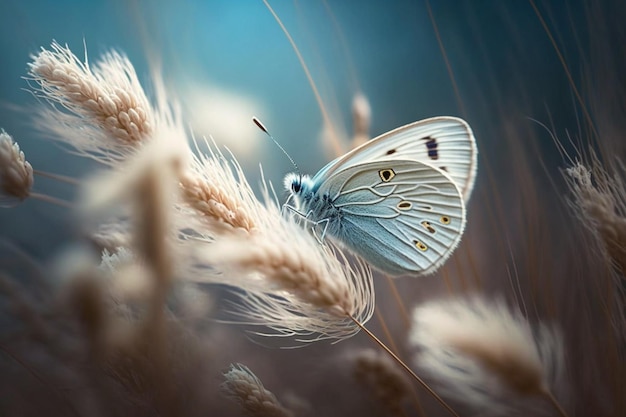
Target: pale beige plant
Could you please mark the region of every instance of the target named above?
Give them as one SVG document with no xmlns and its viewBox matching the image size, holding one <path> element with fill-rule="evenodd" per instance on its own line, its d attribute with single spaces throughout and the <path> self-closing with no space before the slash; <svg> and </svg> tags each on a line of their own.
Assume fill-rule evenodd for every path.
<svg viewBox="0 0 626 417">
<path fill-rule="evenodd" d="M 153 112 L 132 65 L 126 56 L 114 51 L 108 52 L 92 66 L 88 61 L 85 50 L 85 61 L 83 62 L 66 46 L 53 42 L 49 50 L 42 48 L 38 54 L 32 56 L 32 60 L 29 64 L 28 80 L 34 84 L 32 93 L 53 104 L 59 105 L 63 110 L 56 107 L 40 109 L 37 121 L 41 129 L 48 134 L 52 133 L 56 139 L 68 143 L 81 155 L 91 157 L 103 163 L 111 163 L 120 161 L 150 136 L 154 128 Z"/>
<path fill-rule="evenodd" d="M 532 411 L 537 414 L 548 413 L 550 408 L 537 403 L 537 398 L 546 398 L 554 405 L 561 415 L 567 415 L 551 392 L 563 376 L 563 344 L 559 333 L 552 327 L 541 324 L 534 329 L 519 310 L 509 308 L 502 300 L 487 301 L 483 296 L 429 302 L 415 309 L 410 337 L 411 344 L 420 350 L 415 357 L 415 364 L 439 381 L 442 394 L 460 401 L 485 414 L 508 415 Z"/>
<path fill-rule="evenodd" d="M 360 92 L 354 96 L 352 104 L 353 128 L 354 129 L 352 143 L 352 148 L 355 148 L 367 142 L 370 138 L 371 108 L 366 96 Z"/>
<path fill-rule="evenodd" d="M 152 77 L 156 94 L 157 106 L 151 106 L 132 65 L 126 56 L 114 51 L 108 52 L 92 67 L 86 59 L 84 63 L 66 46 L 53 42 L 50 49 L 42 49 L 29 64 L 29 78 L 35 85 L 33 89 L 34 94 L 51 103 L 60 105 L 66 112 L 56 107 L 38 109 L 37 123 L 49 133 L 54 133 L 56 139 L 66 142 L 80 155 L 87 156 L 105 164 L 118 164 L 122 162 L 151 140 L 155 134 L 163 134 L 166 130 L 181 143 L 187 143 L 187 134 L 182 122 L 179 109 L 168 100 L 160 75 L 156 70 Z M 220 165 L 219 161 L 215 162 L 210 158 L 195 159 L 186 172 L 179 178 L 184 201 L 207 221 L 248 229 L 254 226 L 239 208 L 238 198 L 248 198 L 242 195 L 234 196 L 238 191 L 234 189 L 226 189 L 219 183 L 230 184 L 222 180 L 221 175 L 232 175 L 232 171 L 225 171 L 219 167 L 211 170 L 210 165 Z M 107 247 L 115 246 L 111 239 L 121 236 L 117 232 L 114 236 L 102 231 L 98 233 L 98 240 Z"/>
<path fill-rule="evenodd" d="M 353 354 L 353 374 L 355 379 L 360 383 L 366 386 L 390 415 L 395 415 L 400 416 L 404 415 L 402 405 L 411 393 L 411 388 L 405 372 L 387 355 L 384 352 L 371 349 L 366 349 Z"/>
<path fill-rule="evenodd" d="M 0 129 L 0 206 L 9 206 L 14 205 L 30 196 L 34 180 L 32 167 L 25 157 L 24 153 L 20 150 L 19 146 L 8 133 Z"/>
<path fill-rule="evenodd" d="M 272 392 L 266 389 L 259 378 L 247 367 L 241 364 L 231 364 L 229 370 L 224 375 L 225 380 L 221 386 L 223 394 L 239 404 L 246 415 L 250 417 L 292 417 L 294 414 L 283 406 Z"/>
<path fill-rule="evenodd" d="M 623 175 L 626 171 L 621 167 L 621 171 L 612 176 L 603 167 L 599 160 L 592 155 L 590 168 L 579 162 L 566 170 L 568 178 L 568 185 L 573 196 L 573 207 L 582 224 L 598 241 L 599 247 L 620 271 L 622 278 L 626 277 L 626 187 L 622 179 Z"/>
<path fill-rule="evenodd" d="M 370 270 L 360 261 L 349 262 L 342 252 L 330 245 L 322 245 L 291 216 L 283 216 L 268 188 L 264 189 L 265 205 L 257 200 L 235 161 L 230 166 L 224 156 L 216 150 L 212 150 L 212 158 L 204 157 L 202 161 L 208 177 L 219 178 L 216 184 L 234 199 L 240 217 L 255 225 L 252 229 L 223 221 L 229 226 L 226 230 L 221 225 L 211 228 L 212 244 L 194 244 L 197 265 L 211 265 L 213 270 L 197 269 L 187 274 L 199 281 L 221 283 L 240 289 L 241 302 L 237 311 L 244 319 L 270 328 L 279 335 L 296 336 L 302 341 L 323 338 L 343 339 L 359 331 L 352 319 L 365 323 L 371 317 L 374 305 L 373 284 Z M 237 175 L 229 172 L 233 168 Z"/>
<path fill-rule="evenodd" d="M 258 206 L 254 193 L 245 181 L 244 173 L 233 157 L 232 164 L 221 153 L 217 151 L 214 144 L 204 141 L 210 154 L 205 154 L 198 151 L 198 155 L 193 155 L 193 159 L 185 173 L 181 178 L 180 184 L 185 203 L 194 210 L 201 221 L 206 223 L 209 229 L 218 229 L 219 233 L 237 230 L 248 233 L 255 228 Z"/>
</svg>

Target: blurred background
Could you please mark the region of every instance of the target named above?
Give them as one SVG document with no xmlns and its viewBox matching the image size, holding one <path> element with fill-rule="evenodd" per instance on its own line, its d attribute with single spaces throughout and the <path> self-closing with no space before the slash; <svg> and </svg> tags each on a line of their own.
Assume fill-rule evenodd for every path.
<svg viewBox="0 0 626 417">
<path fill-rule="evenodd" d="M 481 276 L 480 287 L 510 293 L 507 275 L 512 264 L 519 266 L 521 296 L 549 298 L 568 286 L 566 270 L 575 248 L 556 232 L 568 229 L 561 168 L 567 166 L 550 133 L 557 134 L 571 151 L 591 146 L 621 157 L 624 153 L 626 75 L 626 1 L 555 0 L 530 2 L 513 0 L 347 1 L 317 1 L 271 2 L 304 57 L 332 120 L 333 129 L 348 148 L 353 133 L 351 103 L 359 92 L 367 98 L 371 111 L 371 137 L 431 115 L 463 116 L 473 127 L 480 153 L 477 186 L 469 206 L 469 224 L 463 247 L 473 249 L 472 261 L 465 255 L 446 270 L 451 280 L 430 279 L 424 286 L 404 280 L 398 285 L 412 303 L 445 290 L 465 290 L 471 285 L 453 278 L 469 267 Z M 35 98 L 29 91 L 25 77 L 30 56 L 56 39 L 82 58 L 85 50 L 91 62 L 112 48 L 126 53 L 150 95 L 150 63 L 161 64 L 170 96 L 181 103 L 187 123 L 197 136 L 211 136 L 220 144 L 227 146 L 239 160 L 251 185 L 258 186 L 261 164 L 266 177 L 280 189 L 283 176 L 294 169 L 285 156 L 250 121 L 257 115 L 305 173 L 313 174 L 334 157 L 324 140 L 328 132 L 315 96 L 295 52 L 263 1 L 83 1 L 7 0 L 0 2 L 0 126 L 12 135 L 36 169 L 81 179 L 98 168 L 93 162 L 72 155 L 33 126 Z M 72 211 L 31 199 L 16 208 L 0 210 L 0 237 L 45 265 L 81 233 Z M 221 370 L 232 360 L 254 363 L 257 356 L 282 360 L 284 354 L 252 345 L 233 350 L 216 365 Z M 285 363 L 308 363 L 314 380 L 323 373 L 316 364 L 334 347 L 305 348 L 308 353 L 289 353 Z M 35 191 L 72 201 L 77 187 L 37 176 Z M 539 306 L 536 311 L 560 318 L 566 328 L 578 320 L 567 315 L 576 305 L 551 302 L 555 309 Z M 264 380 L 295 382 L 293 372 L 271 370 L 260 364 Z M 387 289 L 379 280 L 378 303 L 398 333 L 397 312 L 385 311 Z M 310 396 L 322 396 L 325 390 L 311 381 Z M 343 402 L 319 410 L 341 414 Z M 495 236 L 502 231 L 510 247 L 506 251 Z M 238 329 L 220 329 L 239 341 Z M 553 279 L 546 289 L 535 283 Z"/>
</svg>

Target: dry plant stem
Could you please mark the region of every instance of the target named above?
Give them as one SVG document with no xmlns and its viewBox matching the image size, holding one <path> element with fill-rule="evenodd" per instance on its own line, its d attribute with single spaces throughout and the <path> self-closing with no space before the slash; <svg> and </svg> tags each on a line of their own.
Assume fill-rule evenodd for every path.
<svg viewBox="0 0 626 417">
<path fill-rule="evenodd" d="M 410 326 L 410 319 L 409 314 L 399 292 L 395 283 L 395 280 L 388 275 L 384 275 L 391 289 L 393 297 L 397 304 L 401 312 L 401 314 L 405 323 L 405 327 L 408 329 Z"/>
<path fill-rule="evenodd" d="M 32 198 L 49 203 L 62 207 L 70 209 L 74 208 L 74 207 L 70 202 L 40 193 L 30 193 L 29 197 Z"/>
<path fill-rule="evenodd" d="M 34 169 L 33 173 L 39 176 L 48 178 L 74 185 L 80 185 L 80 181 L 76 180 L 76 179 L 71 177 L 58 174 L 51 173 Z"/>
<path fill-rule="evenodd" d="M 478 275 L 475 259 L 473 254 L 471 245 L 464 245 L 464 252 L 466 256 L 469 263 L 471 272 L 474 279 L 474 284 L 476 285 L 476 289 L 481 290 L 483 287 L 482 281 L 479 274 Z"/>
<path fill-rule="evenodd" d="M 41 377 L 34 369 L 24 362 L 18 357 L 4 347 L 5 346 L 0 345 L 0 350 L 30 373 L 30 374 L 44 386 L 49 388 L 55 393 L 57 397 L 61 398 L 65 404 L 69 407 L 74 415 L 79 416 L 81 415 L 76 409 L 70 400 L 57 389 L 54 385 L 50 384 Z"/>
<path fill-rule="evenodd" d="M 376 317 L 380 323 L 384 333 L 391 346 L 391 349 L 396 352 L 399 352 L 397 346 L 382 314 L 376 308 L 375 313 Z M 426 415 L 423 409 L 419 400 L 418 394 L 413 388 L 415 387 L 411 386 L 413 397 L 412 395 L 413 402 L 414 400 L 416 410 L 418 414 L 423 417 Z M 391 279 L 387 275 L 386 278 Z M 401 303 L 403 309 L 405 308 Z"/>
<path fill-rule="evenodd" d="M 452 287 L 449 276 L 447 270 L 444 266 L 441 271 L 444 281 L 444 282 L 446 286 L 446 290 L 448 294 L 454 294 L 455 292 Z"/>
<path fill-rule="evenodd" d="M 541 394 L 549 400 L 550 402 L 562 417 L 569 417 L 569 416 L 566 412 L 561 405 L 550 391 L 546 389 Z"/>
<path fill-rule="evenodd" d="M 295 42 L 278 16 L 269 4 L 267 0 L 263 0 L 264 3 L 282 29 L 288 39 L 294 50 L 305 73 L 314 94 L 323 117 L 324 121 L 330 132 L 331 141 L 333 146 L 333 152 L 337 155 L 342 155 L 344 151 L 343 147 L 339 140 L 333 124 L 325 106 L 324 105 L 318 90 L 315 84 L 308 68 Z"/>
<path fill-rule="evenodd" d="M 440 35 L 438 27 L 435 20 L 429 0 L 425 0 L 426 7 L 429 15 L 430 20 L 433 26 L 434 32 L 436 36 L 439 47 L 446 66 L 446 68 L 453 86 L 457 103 L 461 112 L 461 114 L 465 116 L 466 112 L 463 103 L 457 83 L 450 63 L 444 46 Z"/>
<path fill-rule="evenodd" d="M 383 332 L 385 336 L 389 342 L 389 344 L 394 352 L 399 352 L 398 348 L 384 318 L 384 316 L 380 313 L 379 309 L 376 309 L 375 312 L 376 317 L 380 324 L 382 328 Z"/>
<path fill-rule="evenodd" d="M 459 252 L 455 252 L 457 253 L 453 254 L 452 259 L 457 270 L 458 275 L 460 284 L 461 285 L 461 289 L 463 293 L 467 293 L 470 288 L 469 287 L 465 277 L 464 271 L 460 264 L 459 256 Z"/>
<path fill-rule="evenodd" d="M 456 417 L 460 416 L 431 388 L 412 370 L 390 349 L 377 337 L 373 333 L 347 312 L 346 315 L 362 330 L 397 362 L 401 366 L 432 396 L 451 414 Z"/>
<path fill-rule="evenodd" d="M 587 108 L 568 68 L 568 66 L 550 30 L 533 0 L 528 0 L 538 18 L 551 43 L 554 48 L 558 58 L 563 67 L 565 73 L 569 83 L 582 109 L 588 124 L 591 128 L 596 138 L 600 138 L 595 126 L 595 125 Z"/>
</svg>

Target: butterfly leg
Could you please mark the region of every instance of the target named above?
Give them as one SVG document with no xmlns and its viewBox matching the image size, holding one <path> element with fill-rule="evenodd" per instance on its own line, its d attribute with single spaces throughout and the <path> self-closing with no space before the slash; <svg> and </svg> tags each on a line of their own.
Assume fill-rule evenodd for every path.
<svg viewBox="0 0 626 417">
<path fill-rule="evenodd" d="M 329 223 L 329 219 L 322 219 L 314 224 L 311 230 L 312 230 L 313 235 L 320 244 L 324 244 L 324 241 L 325 237 L 328 227 Z M 320 226 L 321 226 L 323 225 L 321 236 L 318 237 L 316 233 L 316 229 Z"/>
<path fill-rule="evenodd" d="M 307 214 L 303 213 L 296 208 L 290 205 L 286 204 L 284 204 L 281 210 L 281 214 L 283 214 L 285 209 L 286 209 L 300 218 L 306 221 L 311 222 L 311 220 L 309 220 L 310 215 L 313 214 L 311 210 L 306 213 Z"/>
</svg>

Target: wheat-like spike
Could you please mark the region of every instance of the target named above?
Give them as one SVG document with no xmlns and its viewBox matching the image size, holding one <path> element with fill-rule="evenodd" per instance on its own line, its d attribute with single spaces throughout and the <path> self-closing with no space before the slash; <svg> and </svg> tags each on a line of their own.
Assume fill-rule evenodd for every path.
<svg viewBox="0 0 626 417">
<path fill-rule="evenodd" d="M 621 272 L 621 277 L 626 277 L 626 188 L 619 174 L 611 176 L 605 171 L 597 159 L 593 157 L 591 169 L 580 163 L 566 170 L 568 177 L 568 185 L 574 197 L 573 204 L 576 213 L 585 227 L 598 239 L 600 246 L 617 266 Z"/>
<path fill-rule="evenodd" d="M 293 417 L 293 413 L 282 406 L 274 394 L 265 388 L 259 378 L 247 367 L 241 364 L 231 364 L 228 372 L 224 373 L 225 381 L 222 383 L 221 388 L 224 395 L 236 401 L 242 408 L 244 413 L 251 417 Z"/>
<path fill-rule="evenodd" d="M 531 408 L 538 413 L 547 411 L 537 408 L 536 399 L 541 396 L 550 399 L 560 412 L 564 413 L 552 395 L 550 390 L 556 379 L 562 376 L 563 348 L 559 333 L 547 326 L 541 324 L 535 331 L 518 310 L 510 310 L 502 300 L 488 301 L 478 296 L 467 299 L 457 299 L 430 302 L 417 308 L 414 312 L 412 330 L 410 336 L 411 343 L 420 349 L 416 357 L 416 365 L 438 380 L 442 394 L 462 402 L 484 413 L 507 415 Z"/>
<path fill-rule="evenodd" d="M 406 375 L 390 357 L 381 351 L 370 349 L 357 352 L 353 358 L 353 375 L 359 382 L 367 386 L 374 395 L 387 410 L 392 415 L 403 416 L 402 403 L 407 399 L 411 392 L 411 388 L 407 379 Z"/>
<path fill-rule="evenodd" d="M 296 336 L 302 341 L 312 341 L 325 338 L 342 339 L 355 334 L 358 330 L 349 315 L 364 323 L 372 316 L 374 304 L 373 282 L 370 270 L 361 262 L 350 263 L 339 250 L 330 246 L 322 246 L 298 224 L 292 220 L 281 217 L 278 207 L 269 208 L 265 218 L 253 233 L 218 237 L 212 244 L 197 247 L 197 254 L 201 264 L 211 265 L 216 269 L 194 274 L 195 279 L 225 284 L 242 290 L 240 303 L 236 312 L 245 321 L 271 328 L 276 333 L 264 333 L 288 336 Z"/>
<path fill-rule="evenodd" d="M 235 159 L 228 161 L 221 152 L 217 150 L 215 144 L 205 140 L 204 143 L 208 149 L 209 154 L 194 155 L 191 163 L 180 183 L 184 200 L 207 225 L 211 229 L 218 228 L 222 232 L 227 232 L 222 228 L 251 232 L 254 228 L 257 221 L 253 218 L 258 216 L 258 203 L 249 185 L 243 180 L 244 176 L 242 171 Z"/>
<path fill-rule="evenodd" d="M 91 157 L 103 163 L 112 163 L 122 160 L 144 141 L 150 137 L 154 128 L 154 113 L 142 88 L 133 66 L 125 55 L 114 51 L 108 52 L 92 67 L 87 61 L 81 62 L 68 47 L 52 42 L 50 49 L 42 48 L 40 52 L 32 56 L 32 60 L 28 65 L 28 80 L 34 84 L 32 93 L 53 104 L 58 104 L 67 111 L 61 111 L 56 107 L 40 109 L 37 122 L 41 129 L 55 134 L 57 139 L 73 146 L 80 155 Z"/>
<path fill-rule="evenodd" d="M 26 161 L 24 153 L 20 150 L 19 146 L 8 133 L 0 128 L 0 206 L 11 206 L 29 197 L 34 182 L 33 169 L 29 162 Z"/>
</svg>

